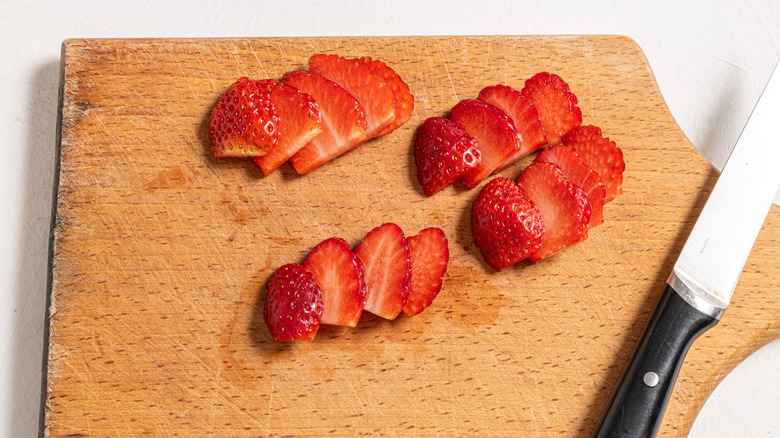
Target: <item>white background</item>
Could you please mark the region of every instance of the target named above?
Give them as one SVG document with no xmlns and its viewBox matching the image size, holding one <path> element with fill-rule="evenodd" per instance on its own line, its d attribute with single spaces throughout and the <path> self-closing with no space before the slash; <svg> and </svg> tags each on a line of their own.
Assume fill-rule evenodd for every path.
<svg viewBox="0 0 780 438">
<path fill-rule="evenodd" d="M 366 35 L 619 34 L 633 38 L 644 50 L 673 116 L 689 138 L 717 167 L 721 167 L 780 55 L 780 1 L 719 1 L 711 0 L 634 2 L 624 1 L 427 1 L 239 1 L 60 1 L 0 0 L 0 140 L 3 150 L 0 171 L 0 391 L 0 435 L 7 437 L 32 437 L 38 434 L 48 239 L 51 216 L 60 42 L 72 37 L 188 37 Z M 780 341 L 774 341 L 746 360 L 719 386 L 696 421 L 691 437 L 780 437 Z"/>
</svg>

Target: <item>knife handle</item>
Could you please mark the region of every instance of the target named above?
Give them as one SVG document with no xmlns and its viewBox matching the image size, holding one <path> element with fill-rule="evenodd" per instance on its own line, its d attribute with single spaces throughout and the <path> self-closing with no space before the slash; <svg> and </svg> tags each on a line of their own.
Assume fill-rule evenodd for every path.
<svg viewBox="0 0 780 438">
<path fill-rule="evenodd" d="M 594 438 L 619 437 L 654 437 L 658 430 L 677 376 L 685 355 L 693 341 L 703 332 L 717 323 L 718 319 L 697 310 L 682 298 L 671 286 L 667 285 L 663 292 L 638 345 L 612 396 L 612 400 L 602 416 L 601 421 L 594 434 Z"/>
</svg>

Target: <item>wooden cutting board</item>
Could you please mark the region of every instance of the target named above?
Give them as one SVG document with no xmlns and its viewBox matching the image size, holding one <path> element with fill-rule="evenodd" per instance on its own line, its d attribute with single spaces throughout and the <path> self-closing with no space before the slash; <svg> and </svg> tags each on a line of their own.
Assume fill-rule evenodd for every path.
<svg viewBox="0 0 780 438">
<path fill-rule="evenodd" d="M 717 176 L 686 138 L 669 113 L 640 48 L 629 38 L 612 36 L 562 37 L 465 37 L 298 38 L 175 40 L 69 40 L 63 44 L 58 183 L 53 245 L 45 430 L 49 437 L 103 436 L 228 437 L 250 436 L 585 437 L 591 433 Z M 560 74 L 577 94 L 586 124 L 598 124 L 625 152 L 624 194 L 605 207 L 605 224 L 592 230 L 588 240 L 538 264 L 523 263 L 496 274 L 484 263 L 470 236 L 470 205 L 480 190 L 451 186 L 429 198 L 421 193 L 411 151 L 416 129 L 426 117 L 445 115 L 458 100 L 475 97 L 483 86 L 502 83 L 521 89 L 525 79 L 542 69 Z M 265 178 L 248 161 L 212 159 L 208 137 L 208 115 L 220 95 L 237 77 L 280 78 L 287 70 L 304 69 L 310 54 L 368 55 L 386 61 L 408 82 L 417 99 L 412 119 L 398 131 L 370 142 L 306 176 L 297 176 L 288 164 Z M 365 314 L 357 328 L 322 326 L 314 342 L 272 343 L 262 317 L 264 286 L 272 272 L 285 263 L 301 262 L 319 241 L 337 235 L 356 245 L 369 230 L 385 222 L 397 222 L 409 236 L 428 226 L 440 226 L 449 237 L 451 258 L 443 290 L 432 307 L 416 317 L 388 321 Z M 694 343 L 680 374 L 661 429 L 661 436 L 685 436 L 702 404 L 721 379 L 746 356 L 780 334 L 780 213 L 773 205 L 724 319 Z M 527 159 L 501 173 L 514 179 L 531 160 Z"/>
</svg>

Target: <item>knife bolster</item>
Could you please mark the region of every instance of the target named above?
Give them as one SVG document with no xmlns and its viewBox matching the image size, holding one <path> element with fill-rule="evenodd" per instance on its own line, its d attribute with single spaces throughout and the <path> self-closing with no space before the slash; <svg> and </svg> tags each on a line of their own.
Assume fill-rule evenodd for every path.
<svg viewBox="0 0 780 438">
<path fill-rule="evenodd" d="M 683 275 L 673 271 L 666 283 L 679 295 L 679 296 L 695 309 L 718 320 L 719 321 L 725 310 L 724 306 L 719 305 L 708 299 L 706 294 L 691 281 L 686 281 Z"/>
</svg>

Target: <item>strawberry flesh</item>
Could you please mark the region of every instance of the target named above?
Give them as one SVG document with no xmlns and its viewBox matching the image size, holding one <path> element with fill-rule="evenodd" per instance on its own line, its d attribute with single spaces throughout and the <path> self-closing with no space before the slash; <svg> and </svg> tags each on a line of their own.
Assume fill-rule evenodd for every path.
<svg viewBox="0 0 780 438">
<path fill-rule="evenodd" d="M 476 140 L 472 137 L 459 125 L 451 120 L 441 117 L 427 118 L 418 131 L 414 146 L 414 152 L 417 169 L 417 177 L 426 195 L 430 196 L 446 186 L 460 179 L 469 172 L 478 167 L 481 160 L 481 153 Z"/>
<path fill-rule="evenodd" d="M 383 129 L 392 124 L 395 119 L 393 90 L 385 81 L 381 75 L 375 73 L 369 68 L 355 61 L 334 55 L 316 54 L 309 59 L 308 65 L 311 72 L 318 74 L 338 84 L 351 93 L 365 110 L 367 125 L 366 133 L 369 138 L 376 137 Z"/>
<path fill-rule="evenodd" d="M 569 85 L 559 76 L 546 72 L 539 72 L 526 81 L 521 93 L 534 105 L 538 112 L 546 135 L 548 145 L 560 144 L 562 136 L 574 127 L 582 124 L 582 115 L 581 110 L 577 105 L 579 100 L 570 90 Z"/>
<path fill-rule="evenodd" d="M 609 202 L 622 193 L 623 174 L 625 167 L 622 150 L 616 146 L 615 142 L 603 137 L 601 129 L 591 125 L 576 127 L 563 138 L 563 143 L 575 151 L 585 164 L 600 175 L 604 183 L 606 191 L 605 202 Z"/>
<path fill-rule="evenodd" d="M 519 262 L 538 250 L 540 246 L 545 232 L 540 211 L 532 201 L 524 194 L 523 190 L 510 180 L 502 177 L 496 177 L 484 186 L 472 206 L 472 232 L 474 241 L 487 263 L 497 271 Z"/>
<path fill-rule="evenodd" d="M 366 118 L 364 110 L 353 96 L 342 87 L 334 82 L 314 73 L 299 71 L 293 71 L 284 75 L 283 81 L 287 84 L 311 95 L 318 104 L 322 120 L 322 132 L 291 157 L 290 161 L 298 174 L 307 174 L 327 162 L 356 148 L 366 140 Z"/>
<path fill-rule="evenodd" d="M 556 145 L 542 150 L 536 157 L 534 162 L 546 162 L 556 164 L 570 181 L 581 189 L 586 195 L 591 208 L 591 216 L 588 225 L 589 229 L 603 223 L 603 208 L 605 201 L 606 190 L 603 182 L 600 176 L 586 165 L 572 149 L 566 146 L 560 145 Z"/>
<path fill-rule="evenodd" d="M 551 163 L 537 162 L 527 167 L 519 177 L 517 183 L 538 208 L 541 214 L 544 226 L 544 233 L 539 249 L 528 257 L 531 261 L 537 262 L 587 238 L 588 223 L 590 218 L 591 208 L 583 191 L 568 180 L 557 165 Z"/>
<path fill-rule="evenodd" d="M 409 252 L 405 237 L 400 227 L 392 223 L 386 223 L 370 231 L 357 246 L 354 251 L 363 264 L 364 277 L 367 288 L 367 295 L 364 310 L 386 319 L 395 319 L 401 311 L 408 298 L 410 292 L 411 264 Z"/>
<path fill-rule="evenodd" d="M 430 306 L 442 288 L 443 278 L 447 268 L 449 257 L 448 241 L 444 232 L 438 228 L 432 227 L 421 230 L 418 234 L 407 239 L 411 264 L 411 284 L 409 296 L 402 309 L 405 314 L 410 317 L 420 313 L 426 308 Z"/>
<path fill-rule="evenodd" d="M 289 159 L 322 131 L 320 111 L 317 102 L 309 95 L 287 84 L 274 80 L 269 79 L 257 81 L 258 87 L 268 92 L 272 103 L 279 118 L 278 128 L 279 136 L 277 144 L 271 148 L 265 156 L 252 158 L 253 163 L 267 176 Z"/>
<path fill-rule="evenodd" d="M 414 106 L 414 97 L 411 92 L 409 86 L 391 67 L 387 66 L 384 62 L 367 57 L 361 57 L 354 60 L 382 77 L 387 85 L 391 88 L 393 95 L 394 120 L 387 126 L 376 133 L 376 137 L 388 134 L 406 123 L 411 117 Z"/>
<path fill-rule="evenodd" d="M 287 264 L 275 271 L 268 283 L 263 316 L 274 341 L 313 340 L 320 325 L 323 311 L 322 296 L 321 290 L 315 281 L 313 275 L 300 265 L 294 264 Z"/>
<path fill-rule="evenodd" d="M 362 264 L 345 240 L 335 237 L 326 240 L 317 245 L 311 252 L 305 261 L 304 266 L 313 276 L 315 281 L 322 291 L 323 312 L 321 320 L 322 324 L 328 324 L 355 327 L 361 315 L 366 297 L 366 287 L 363 277 Z"/>
<path fill-rule="evenodd" d="M 254 81 L 243 76 L 233 83 L 225 92 L 215 106 L 210 117 L 209 133 L 214 157 L 250 157 L 263 156 L 277 144 L 279 133 L 278 128 L 279 118 L 276 113 L 268 92 L 260 89 Z"/>
<path fill-rule="evenodd" d="M 496 85 L 482 88 L 477 99 L 490 104 L 504 112 L 513 122 L 519 136 L 520 147 L 497 167 L 495 173 L 510 166 L 520 159 L 543 147 L 548 143 L 540 120 L 538 111 L 522 93 L 506 85 Z"/>
<path fill-rule="evenodd" d="M 502 163 L 516 152 L 520 146 L 520 138 L 512 120 L 500 110 L 489 104 L 478 100 L 466 99 L 455 105 L 451 110 L 450 119 L 458 124 L 476 140 L 482 155 L 480 165 L 475 169 L 466 174 L 463 178 L 464 183 L 471 188 L 477 185 L 494 171 Z"/>
</svg>

